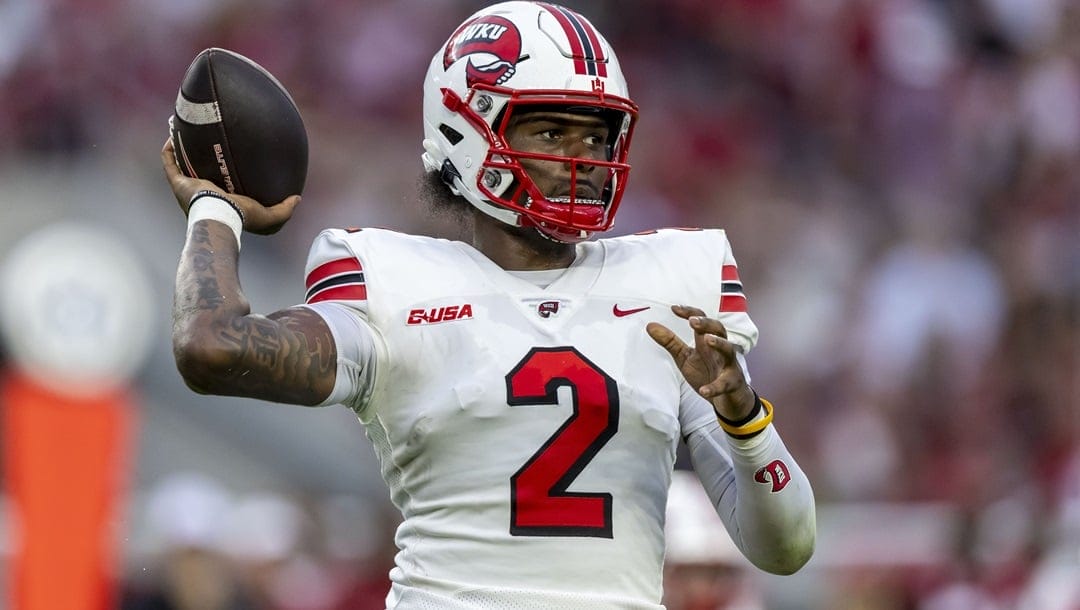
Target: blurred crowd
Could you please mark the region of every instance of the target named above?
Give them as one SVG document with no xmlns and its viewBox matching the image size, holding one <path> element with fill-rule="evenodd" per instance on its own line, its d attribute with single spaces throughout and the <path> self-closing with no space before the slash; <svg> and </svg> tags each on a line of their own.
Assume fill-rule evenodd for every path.
<svg viewBox="0 0 1080 610">
<path fill-rule="evenodd" d="M 801 578 L 745 577 L 756 594 L 700 607 L 674 595 L 669 607 L 916 610 L 1080 610 L 1080 137 L 1080 3 L 1068 0 L 568 0 L 602 30 L 616 48 L 641 115 L 631 157 L 633 167 L 616 234 L 667 225 L 727 228 L 762 340 L 748 358 L 755 385 L 777 405 L 776 424 L 815 485 L 822 524 L 818 553 Z M 419 170 L 421 81 L 429 59 L 454 26 L 482 3 L 459 0 L 352 1 L 248 0 L 13 0 L 0 5 L 0 164 L 63 166 L 103 155 L 124 160 L 126 181 L 159 181 L 157 157 L 179 78 L 198 50 L 213 45 L 240 51 L 270 69 L 292 91 L 310 131 L 312 162 L 303 209 L 281 235 L 249 246 L 266 257 L 302 263 L 311 239 L 324 226 L 373 225 L 452 236 L 455 229 L 413 202 Z M 234 608 L 304 610 L 380 608 L 393 549 L 385 497 L 258 494 L 240 497 L 205 472 L 139 490 L 140 534 L 126 551 L 126 609 Z M 739 565 L 717 556 L 703 578 L 729 579 Z M 239 525 L 220 530 L 222 513 Z M 168 590 L 172 605 L 153 605 Z"/>
</svg>

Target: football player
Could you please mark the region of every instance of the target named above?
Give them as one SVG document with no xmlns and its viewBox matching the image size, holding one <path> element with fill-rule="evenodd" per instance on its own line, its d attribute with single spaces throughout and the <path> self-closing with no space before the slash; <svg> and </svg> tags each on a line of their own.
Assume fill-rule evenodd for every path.
<svg viewBox="0 0 1080 610">
<path fill-rule="evenodd" d="M 810 558 L 815 540 L 814 502 L 810 484 L 772 425 L 773 407 L 750 386 L 744 355 L 758 339 L 728 241 L 723 230 L 664 230 L 621 238 L 590 240 L 612 227 L 631 170 L 627 160 L 638 114 L 611 46 L 585 17 L 555 4 L 514 1 L 489 6 L 468 18 L 433 56 L 424 85 L 423 164 L 436 197 L 467 209 L 472 238 L 466 243 L 377 229 L 325 230 L 310 247 L 304 303 L 266 316 L 252 314 L 236 275 L 241 231 L 273 232 L 291 217 L 299 197 L 268 207 L 180 174 L 168 142 L 161 153 L 168 180 L 188 220 L 188 235 L 177 273 L 173 340 L 178 369 L 194 391 L 309 405 L 342 404 L 356 412 L 374 446 L 392 499 L 403 515 L 388 608 L 659 608 L 662 599 L 665 505 L 679 442 L 686 442 L 698 477 L 743 555 L 768 573 L 792 574 Z"/>
</svg>

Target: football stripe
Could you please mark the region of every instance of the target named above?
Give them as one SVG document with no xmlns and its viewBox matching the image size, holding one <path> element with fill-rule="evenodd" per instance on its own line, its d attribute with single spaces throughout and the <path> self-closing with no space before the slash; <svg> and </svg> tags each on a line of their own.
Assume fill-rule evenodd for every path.
<svg viewBox="0 0 1080 610">
<path fill-rule="evenodd" d="M 334 287 L 321 291 L 309 297 L 306 301 L 308 304 L 332 300 L 343 300 L 347 301 L 366 300 L 367 296 L 366 286 L 359 284 L 351 284 L 347 285 Z"/>
<path fill-rule="evenodd" d="M 740 281 L 737 267 L 734 265 L 723 265 L 722 270 L 722 281 Z"/>
<path fill-rule="evenodd" d="M 220 123 L 222 119 L 219 106 L 217 102 L 202 103 L 197 103 L 187 100 L 182 94 L 182 92 L 178 92 L 175 107 L 175 115 L 187 123 L 195 125 L 207 125 Z"/>
<path fill-rule="evenodd" d="M 364 274 L 362 273 L 351 273 L 333 276 L 327 279 L 317 283 L 310 288 L 307 293 L 308 300 L 317 293 L 330 288 L 350 284 L 355 284 L 364 285 Z"/>
<path fill-rule="evenodd" d="M 721 289 L 722 294 L 742 294 L 743 288 L 741 282 L 722 282 Z"/>
<path fill-rule="evenodd" d="M 307 276 L 305 280 L 305 288 L 310 289 L 316 284 L 332 276 L 342 274 L 362 271 L 362 266 L 357 258 L 352 257 L 333 260 L 322 264 L 311 271 Z"/>
</svg>

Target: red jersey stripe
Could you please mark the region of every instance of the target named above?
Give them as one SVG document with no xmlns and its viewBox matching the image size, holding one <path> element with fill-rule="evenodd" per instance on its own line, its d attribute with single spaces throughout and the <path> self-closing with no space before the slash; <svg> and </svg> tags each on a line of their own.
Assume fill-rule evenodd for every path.
<svg viewBox="0 0 1080 610">
<path fill-rule="evenodd" d="M 366 286 L 362 285 L 345 285 L 328 288 L 313 295 L 307 300 L 308 304 L 331 300 L 367 300 L 367 295 Z"/>
<path fill-rule="evenodd" d="M 308 274 L 305 281 L 305 288 L 309 289 L 317 283 L 333 275 L 350 272 L 362 271 L 362 267 L 359 261 L 355 258 L 345 258 L 327 262 L 317 267 Z"/>
<path fill-rule="evenodd" d="M 734 265 L 724 265 L 722 268 L 722 281 L 740 281 L 737 267 Z"/>
</svg>

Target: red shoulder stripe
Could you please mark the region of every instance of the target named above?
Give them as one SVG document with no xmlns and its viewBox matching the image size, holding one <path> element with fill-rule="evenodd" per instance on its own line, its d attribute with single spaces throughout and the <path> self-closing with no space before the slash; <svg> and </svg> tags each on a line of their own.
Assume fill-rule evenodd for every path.
<svg viewBox="0 0 1080 610">
<path fill-rule="evenodd" d="M 740 281 L 737 267 L 734 265 L 723 265 L 722 270 L 722 281 Z"/>
<path fill-rule="evenodd" d="M 359 261 L 355 257 L 334 260 L 323 264 L 312 270 L 307 276 L 305 282 L 305 288 L 309 289 L 317 283 L 331 276 L 343 273 L 362 271 L 362 267 Z"/>
<path fill-rule="evenodd" d="M 739 312 L 747 312 L 747 301 L 738 272 L 736 264 L 722 265 L 721 280 L 722 284 L 721 289 L 721 296 L 718 310 L 722 313 Z"/>
<path fill-rule="evenodd" d="M 307 299 L 307 304 L 333 300 L 367 300 L 367 295 L 366 286 L 362 285 L 350 284 L 329 288 L 316 293 Z"/>
<path fill-rule="evenodd" d="M 719 310 L 722 313 L 747 312 L 747 300 L 744 294 L 723 294 L 720 299 Z"/>
</svg>

